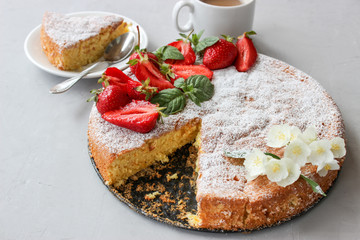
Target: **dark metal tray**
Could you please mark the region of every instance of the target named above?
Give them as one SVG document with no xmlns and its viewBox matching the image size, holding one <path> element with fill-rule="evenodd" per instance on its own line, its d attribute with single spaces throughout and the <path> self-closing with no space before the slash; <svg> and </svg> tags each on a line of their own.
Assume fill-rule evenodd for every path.
<svg viewBox="0 0 360 240">
<path fill-rule="evenodd" d="M 239 229 L 235 231 L 218 230 L 199 228 L 195 228 L 190 225 L 186 216 L 189 214 L 196 214 L 197 210 L 197 206 L 195 188 L 196 174 L 194 170 L 197 153 L 196 149 L 190 143 L 178 150 L 173 154 L 169 156 L 169 162 L 164 164 L 156 164 L 138 173 L 127 180 L 126 184 L 118 188 L 111 186 L 105 184 L 105 182 L 97 168 L 93 158 L 90 156 L 93 167 L 104 184 L 120 201 L 124 203 L 137 212 L 145 216 L 160 222 L 184 229 L 208 232 L 250 232 Z M 294 216 L 290 219 L 276 223 L 273 226 L 279 225 L 305 213 L 319 202 L 322 198 L 308 209 L 299 214 Z M 152 199 L 146 200 L 146 196 L 157 191 L 161 194 Z M 174 174 L 178 175 L 176 179 L 170 179 Z M 266 227 L 256 229 L 257 231 Z"/>
</svg>

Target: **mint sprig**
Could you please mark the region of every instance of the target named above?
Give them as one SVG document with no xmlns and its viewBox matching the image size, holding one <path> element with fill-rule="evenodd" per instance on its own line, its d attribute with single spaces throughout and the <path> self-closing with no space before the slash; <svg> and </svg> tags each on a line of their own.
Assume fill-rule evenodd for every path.
<svg viewBox="0 0 360 240">
<path fill-rule="evenodd" d="M 196 105 L 201 106 L 201 102 L 203 102 L 209 100 L 214 94 L 214 86 L 211 82 L 206 76 L 202 75 L 194 75 L 189 77 L 185 82 L 185 80 L 181 78 L 176 80 L 174 84 L 174 86 L 183 90 L 185 95 L 189 97 Z"/>
<path fill-rule="evenodd" d="M 214 86 L 206 76 L 202 75 L 194 75 L 189 77 L 186 81 L 182 78 L 177 79 L 173 85 L 177 88 L 170 89 L 166 89 L 161 91 L 151 99 L 151 103 L 155 104 L 159 104 L 160 107 L 166 107 L 166 109 L 162 112 L 169 115 L 182 111 L 186 105 L 187 98 L 193 101 L 196 105 L 201 106 L 201 103 L 210 99 L 214 94 Z"/>
</svg>

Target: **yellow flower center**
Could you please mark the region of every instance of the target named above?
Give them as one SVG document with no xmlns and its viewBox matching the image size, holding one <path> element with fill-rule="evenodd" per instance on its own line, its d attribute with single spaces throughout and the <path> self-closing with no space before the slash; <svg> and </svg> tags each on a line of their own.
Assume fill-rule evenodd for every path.
<svg viewBox="0 0 360 240">
<path fill-rule="evenodd" d="M 273 172 L 275 173 L 279 171 L 280 169 L 280 165 L 276 163 L 277 164 L 273 164 L 272 169 Z"/>
<path fill-rule="evenodd" d="M 302 150 L 301 147 L 297 146 L 294 146 L 292 150 L 292 153 L 297 156 L 298 156 L 302 154 Z"/>
<path fill-rule="evenodd" d="M 324 148 L 320 147 L 317 148 L 317 153 L 320 154 L 324 153 L 325 152 Z"/>
<path fill-rule="evenodd" d="M 328 170 L 326 171 L 331 170 L 331 166 L 328 164 L 326 164 L 324 168 L 326 169 L 324 170 Z"/>
<path fill-rule="evenodd" d="M 331 145 L 331 149 L 335 151 L 340 150 L 340 146 L 338 144 L 334 144 L 334 143 Z"/>
<path fill-rule="evenodd" d="M 254 163 L 256 166 L 260 166 L 262 162 L 260 158 L 258 157 L 256 157 L 255 161 L 254 159 Z"/>
<path fill-rule="evenodd" d="M 279 140 L 284 141 L 285 139 L 285 134 L 283 133 L 279 133 L 278 138 Z"/>
</svg>

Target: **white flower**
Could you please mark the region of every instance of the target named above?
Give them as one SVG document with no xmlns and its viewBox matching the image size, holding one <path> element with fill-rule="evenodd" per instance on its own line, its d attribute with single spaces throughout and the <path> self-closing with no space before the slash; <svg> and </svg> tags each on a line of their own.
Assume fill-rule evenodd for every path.
<svg viewBox="0 0 360 240">
<path fill-rule="evenodd" d="M 271 147 L 277 148 L 282 147 L 289 143 L 290 139 L 291 139 L 290 126 L 286 124 L 282 125 L 273 125 L 270 129 L 267 136 L 267 145 Z"/>
<path fill-rule="evenodd" d="M 265 172 L 268 179 L 273 182 L 278 182 L 288 177 L 289 174 L 286 165 L 287 164 L 283 161 L 271 158 L 265 165 Z"/>
<path fill-rule="evenodd" d="M 295 126 L 291 126 L 290 129 L 290 142 L 293 141 L 298 138 L 298 136 L 302 135 L 301 134 L 301 130 L 297 127 Z"/>
<path fill-rule="evenodd" d="M 246 177 L 248 181 L 250 181 L 256 178 L 260 175 L 266 174 L 265 173 L 264 163 L 266 163 L 268 158 L 263 152 L 256 148 L 255 147 L 252 152 L 246 155 L 244 162 L 245 169 L 247 170 L 247 173 Z"/>
<path fill-rule="evenodd" d="M 306 144 L 308 144 L 312 143 L 312 142 L 317 140 L 317 135 L 316 128 L 314 126 L 311 126 L 307 127 L 305 131 L 299 136 Z"/>
<path fill-rule="evenodd" d="M 303 141 L 299 139 L 295 139 L 294 141 L 290 142 L 290 143 L 286 148 L 284 154 L 285 157 L 291 159 L 300 166 L 304 166 L 305 165 L 307 161 L 307 157 L 310 155 L 311 151 L 308 145 L 303 142 Z"/>
<path fill-rule="evenodd" d="M 330 140 L 331 148 L 331 150 L 335 158 L 340 158 L 344 156 L 345 156 L 346 152 L 345 145 L 345 140 L 339 137 L 335 137 L 334 139 Z"/>
<path fill-rule="evenodd" d="M 328 140 L 322 139 L 324 140 L 320 140 L 312 142 L 309 146 L 311 150 L 311 153 L 309 157 L 308 156 L 308 161 L 314 165 L 319 165 L 323 163 L 331 160 L 334 158 L 333 154 L 330 149 L 331 149 L 331 145 L 329 140 Z"/>
<path fill-rule="evenodd" d="M 291 159 L 284 157 L 286 158 L 282 158 L 281 161 L 285 162 L 286 167 L 288 172 L 288 176 L 284 179 L 277 182 L 276 183 L 280 186 L 285 187 L 292 184 L 293 183 L 299 179 L 301 173 L 300 168 L 300 166 Z"/>
<path fill-rule="evenodd" d="M 338 161 L 334 160 L 336 159 L 332 159 L 327 161 L 326 161 L 317 166 L 317 170 L 318 174 L 322 177 L 326 176 L 329 170 L 336 170 L 340 169 L 340 166 L 338 165 Z"/>
</svg>

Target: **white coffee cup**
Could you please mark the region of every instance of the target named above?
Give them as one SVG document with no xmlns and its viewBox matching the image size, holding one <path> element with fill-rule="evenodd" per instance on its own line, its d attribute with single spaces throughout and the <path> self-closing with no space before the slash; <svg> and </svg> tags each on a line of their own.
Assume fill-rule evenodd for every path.
<svg viewBox="0 0 360 240">
<path fill-rule="evenodd" d="M 240 4 L 231 6 L 221 6 L 209 4 L 214 1 L 199 0 L 181 0 L 174 5 L 173 12 L 173 18 L 176 28 L 181 32 L 187 32 L 193 29 L 195 33 L 205 30 L 203 36 L 219 36 L 223 34 L 229 35 L 233 37 L 237 37 L 247 31 L 253 30 L 252 29 L 255 7 L 255 0 L 239 0 Z M 190 17 L 188 21 L 184 26 L 180 26 L 179 21 L 179 13 L 183 7 L 188 7 L 190 10 Z M 220 0 L 224 2 L 228 0 Z"/>
</svg>

